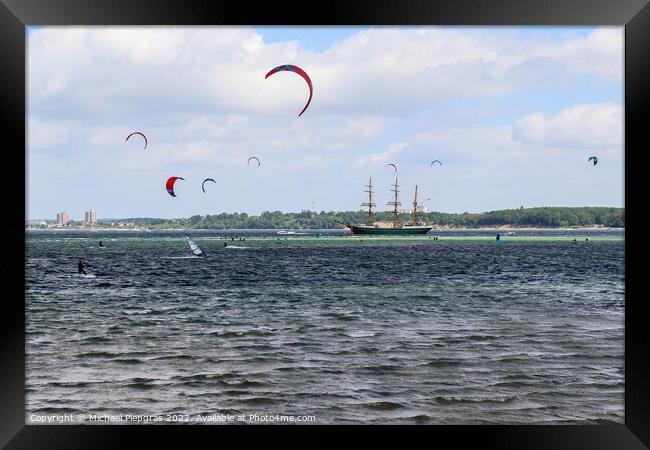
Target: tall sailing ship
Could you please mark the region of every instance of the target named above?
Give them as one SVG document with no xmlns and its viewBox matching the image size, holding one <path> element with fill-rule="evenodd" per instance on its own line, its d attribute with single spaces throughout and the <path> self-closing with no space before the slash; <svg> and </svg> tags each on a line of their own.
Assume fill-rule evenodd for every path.
<svg viewBox="0 0 650 450">
<path fill-rule="evenodd" d="M 379 222 L 374 220 L 374 214 L 373 209 L 376 205 L 373 201 L 372 179 L 370 178 L 366 191 L 368 194 L 368 200 L 360 205 L 368 208 L 368 221 L 364 224 L 344 224 L 353 234 L 368 235 L 409 235 L 426 234 L 433 227 L 417 221 L 417 210 L 418 206 L 417 199 L 418 187 L 416 184 L 410 222 L 403 223 L 400 221 L 398 208 L 401 204 L 398 197 L 399 191 L 398 178 L 389 190 L 394 193 L 392 200 L 386 204 L 392 206 L 393 220 L 390 222 Z"/>
</svg>

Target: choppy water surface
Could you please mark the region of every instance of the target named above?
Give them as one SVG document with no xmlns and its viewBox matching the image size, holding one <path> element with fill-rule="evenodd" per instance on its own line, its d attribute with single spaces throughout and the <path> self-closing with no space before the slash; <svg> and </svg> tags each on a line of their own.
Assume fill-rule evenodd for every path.
<svg viewBox="0 0 650 450">
<path fill-rule="evenodd" d="M 624 244 L 622 232 L 602 232 L 534 232 L 502 237 L 504 244 L 496 245 L 491 232 L 438 232 L 439 240 L 425 238 L 351 238 L 340 234 L 281 237 L 272 232 L 197 232 L 192 234 L 209 258 L 191 258 L 182 232 L 130 233 L 29 232 L 26 236 L 27 397 L 26 420 L 33 414 L 263 414 L 314 415 L 317 423 L 624 423 Z M 79 257 L 87 261 L 90 277 L 75 276 Z"/>
</svg>

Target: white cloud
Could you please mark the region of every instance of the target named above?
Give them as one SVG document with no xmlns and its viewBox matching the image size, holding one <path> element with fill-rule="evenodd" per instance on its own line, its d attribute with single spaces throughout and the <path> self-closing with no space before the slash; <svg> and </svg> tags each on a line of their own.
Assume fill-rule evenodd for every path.
<svg viewBox="0 0 650 450">
<path fill-rule="evenodd" d="M 394 158 L 408 150 L 409 146 L 408 142 L 397 142 L 389 145 L 387 149 L 381 152 L 371 154 L 357 158 L 356 163 L 357 167 L 365 167 L 368 165 L 375 165 L 379 163 L 391 162 Z"/>
<path fill-rule="evenodd" d="M 474 28 L 379 28 L 365 30 L 339 42 L 323 53 L 303 50 L 296 41 L 265 45 L 261 35 L 249 28 L 197 27 L 145 27 L 59 28 L 38 29 L 29 37 L 29 70 L 30 107 L 36 115 L 61 114 L 61 107 L 70 114 L 111 121 L 122 119 L 158 121 L 161 115 L 188 113 L 266 114 L 294 119 L 307 100 L 307 88 L 303 80 L 289 73 L 279 73 L 265 80 L 264 74 L 280 62 L 294 62 L 307 70 L 314 83 L 314 98 L 306 114 L 312 117 L 325 113 L 354 112 L 359 114 L 390 115 L 409 113 L 460 97 L 497 95 L 530 87 L 530 83 L 561 84 L 569 77 L 588 75 L 619 80 L 622 75 L 622 29 L 598 29 L 586 36 L 557 41 L 523 40 L 513 30 Z"/>
<path fill-rule="evenodd" d="M 601 28 L 595 30 L 585 37 L 570 40 L 549 50 L 548 53 L 550 57 L 555 58 L 561 63 L 566 65 L 572 74 L 591 74 L 604 77 L 616 81 L 621 81 L 623 74 L 623 62 L 624 36 L 620 28 Z"/>
<path fill-rule="evenodd" d="M 28 123 L 28 142 L 29 148 L 33 150 L 38 149 L 54 148 L 61 147 L 69 141 L 72 131 L 73 122 L 69 121 L 52 120 L 42 121 L 34 119 L 30 119 Z"/>
<path fill-rule="evenodd" d="M 514 126 L 514 137 L 523 142 L 559 147 L 600 148 L 609 147 L 622 147 L 623 137 L 623 110 L 621 105 L 613 103 L 600 103 L 602 104 L 580 105 L 573 106 L 548 117 L 540 112 L 535 113 L 518 120 Z"/>
</svg>

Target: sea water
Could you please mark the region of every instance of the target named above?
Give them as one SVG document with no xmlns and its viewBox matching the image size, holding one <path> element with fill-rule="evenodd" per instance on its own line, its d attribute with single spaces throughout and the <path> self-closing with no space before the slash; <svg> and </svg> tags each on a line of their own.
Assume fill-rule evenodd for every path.
<svg viewBox="0 0 650 450">
<path fill-rule="evenodd" d="M 293 416 L 311 416 L 316 423 L 549 424 L 624 423 L 624 239 L 621 231 L 533 231 L 501 236 L 502 245 L 495 245 L 495 233 L 482 231 L 440 231 L 421 237 L 398 238 L 350 237 L 341 232 L 318 230 L 303 236 L 279 236 L 273 231 L 198 231 L 189 233 L 209 257 L 193 258 L 182 232 L 29 232 L 26 236 L 26 423 L 43 423 L 43 418 L 94 414 L 109 417 L 180 417 L 200 423 L 224 423 L 199 418 Z M 79 258 L 87 263 L 88 278 L 75 276 Z"/>
</svg>

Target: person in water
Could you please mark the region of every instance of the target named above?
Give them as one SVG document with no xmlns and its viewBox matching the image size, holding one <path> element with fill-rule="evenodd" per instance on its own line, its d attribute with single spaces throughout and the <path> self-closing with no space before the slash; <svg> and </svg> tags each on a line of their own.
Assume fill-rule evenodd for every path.
<svg viewBox="0 0 650 450">
<path fill-rule="evenodd" d="M 224 247 L 227 247 L 228 243 L 227 245 L 227 242 L 224 242 Z"/>
<path fill-rule="evenodd" d="M 500 242 L 500 234 L 498 233 L 496 237 L 496 241 L 497 243 Z"/>
<path fill-rule="evenodd" d="M 87 274 L 84 269 L 85 269 L 85 263 L 80 259 L 78 263 L 78 273 L 86 275 Z"/>
<path fill-rule="evenodd" d="M 102 247 L 104 247 L 102 242 L 100 239 L 99 244 L 99 246 Z"/>
</svg>

